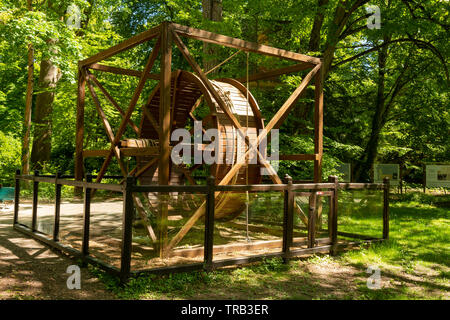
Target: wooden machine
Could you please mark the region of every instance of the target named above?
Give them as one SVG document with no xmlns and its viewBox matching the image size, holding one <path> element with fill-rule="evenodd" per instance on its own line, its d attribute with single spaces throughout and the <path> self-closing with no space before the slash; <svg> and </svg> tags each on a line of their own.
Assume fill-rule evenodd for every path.
<svg viewBox="0 0 450 320">
<path fill-rule="evenodd" d="M 314 160 L 314 182 L 321 182 L 323 111 L 323 99 L 321 69 L 322 63 L 320 59 L 172 23 L 165 22 L 160 25 L 133 37 L 117 45 L 79 62 L 79 74 L 76 143 L 76 162 L 75 175 L 77 180 L 82 180 L 84 173 L 84 157 L 103 157 L 104 161 L 95 182 L 101 182 L 113 158 L 117 159 L 123 176 L 134 175 L 141 184 L 196 184 L 191 174 L 202 165 L 197 164 L 189 168 L 183 165 L 176 165 L 171 162 L 170 152 L 174 144 L 170 139 L 173 130 L 186 127 L 189 119 L 202 120 L 203 130 L 214 128 L 220 132 L 220 142 L 223 152 L 217 156 L 224 161 L 210 165 L 210 174 L 214 176 L 217 185 L 236 184 L 261 184 L 261 167 L 266 168 L 272 181 L 277 184 L 283 183 L 257 145 L 273 130 L 279 128 L 309 83 L 314 79 L 315 89 L 315 154 L 280 155 L 280 160 Z M 210 80 L 194 59 L 183 42 L 182 36 L 243 51 L 278 57 L 297 62 L 292 66 L 251 75 L 243 79 L 224 79 Z M 257 81 L 307 69 L 311 69 L 299 86 L 268 122 L 264 123 L 258 104 L 243 82 Z M 174 247 L 204 213 L 204 204 L 200 204 L 198 208 L 185 224 L 169 242 L 167 238 L 167 203 L 156 196 L 149 195 L 148 205 L 159 207 L 159 222 L 155 232 L 151 224 L 147 223 L 148 234 L 162 257 Z M 112 147 L 107 150 L 84 150 L 85 96 L 87 85 Z M 94 75 L 92 70 L 137 77 L 139 81 L 127 108 L 123 110 Z M 104 65 L 99 62 L 152 39 L 157 39 L 144 69 L 140 71 Z M 218 193 L 216 199 L 215 219 L 233 219 L 245 209 L 245 203 L 227 195 Z M 122 115 L 121 125 L 113 130 L 102 108 L 95 88 L 101 91 L 105 97 Z M 174 43 L 194 71 L 172 70 L 172 49 Z M 147 79 L 160 81 L 148 97 L 145 104 L 136 108 Z M 237 161 L 237 139 L 240 132 L 246 132 L 244 156 L 245 161 Z M 209 113 L 200 119 L 196 119 L 193 113 L 202 102 L 209 108 Z M 141 199 L 135 196 L 135 205 L 142 218 L 146 221 L 145 212 Z M 123 159 L 136 156 L 136 167 L 129 171 Z M 140 124 L 136 125 L 131 118 L 134 112 L 140 110 L 142 115 Z M 257 164 L 250 164 L 247 156 L 254 150 L 257 155 Z M 128 125 L 133 129 L 134 137 L 122 137 Z M 160 73 L 150 73 L 158 57 Z M 303 222 L 307 223 L 307 217 L 297 208 Z"/>
</svg>

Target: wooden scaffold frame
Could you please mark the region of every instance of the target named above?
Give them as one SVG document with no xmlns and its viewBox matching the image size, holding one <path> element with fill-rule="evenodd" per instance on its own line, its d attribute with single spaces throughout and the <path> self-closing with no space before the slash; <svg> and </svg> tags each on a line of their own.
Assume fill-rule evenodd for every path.
<svg viewBox="0 0 450 320">
<path fill-rule="evenodd" d="M 159 25 L 122 42 L 89 58 L 79 61 L 75 164 L 75 179 L 81 181 L 84 176 L 84 158 L 93 156 L 105 158 L 96 179 L 96 183 L 101 182 L 113 158 L 117 159 L 123 176 L 133 175 L 138 176 L 152 165 L 157 164 L 159 185 L 168 185 L 170 181 L 169 166 L 170 161 L 171 107 L 173 102 L 171 98 L 172 52 L 173 44 L 177 47 L 200 81 L 202 85 L 215 100 L 228 119 L 237 130 L 243 128 L 235 115 L 231 112 L 207 75 L 211 70 L 204 72 L 193 57 L 181 38 L 189 38 L 217 45 L 233 48 L 245 52 L 249 52 L 281 58 L 297 62 L 295 65 L 252 75 L 245 79 L 236 79 L 240 81 L 254 81 L 272 78 L 281 75 L 311 69 L 297 88 L 279 109 L 252 143 L 244 136 L 248 148 L 244 157 L 253 151 L 257 152 L 260 165 L 266 167 L 274 184 L 283 184 L 271 165 L 261 154 L 256 147 L 272 130 L 280 127 L 297 101 L 304 93 L 308 85 L 313 82 L 315 86 L 314 121 L 314 154 L 280 155 L 280 160 L 301 160 L 314 161 L 314 182 L 320 184 L 322 173 L 323 139 L 323 80 L 321 59 L 300 54 L 223 35 L 168 22 L 164 22 Z M 158 132 L 159 142 L 158 146 L 148 146 L 141 148 L 118 148 L 127 126 L 131 127 L 135 133 L 139 134 L 139 129 L 131 118 L 141 94 L 148 79 L 159 80 L 158 90 L 160 90 L 159 122 L 143 108 L 144 115 Z M 109 150 L 84 150 L 85 102 L 87 86 L 107 134 L 111 146 Z M 92 70 L 136 77 L 140 80 L 127 107 L 124 111 L 90 71 Z M 139 71 L 104 65 L 99 62 L 153 39 L 157 39 L 143 71 Z M 204 212 L 204 208 L 199 208 L 169 244 L 167 241 L 167 226 L 161 225 L 156 232 L 148 224 L 147 229 L 149 236 L 155 244 L 162 256 L 175 246 Z M 116 133 L 112 129 L 97 97 L 94 87 L 100 90 L 106 98 L 123 117 Z M 129 172 L 122 159 L 126 156 L 139 156 L 143 154 L 154 157 L 147 165 L 140 169 L 136 168 Z M 228 185 L 244 163 L 239 162 L 234 164 L 218 185 Z M 150 73 L 159 55 L 160 61 L 160 74 Z M 161 203 L 160 212 L 162 220 L 167 214 L 167 205 Z M 138 211 L 145 220 L 144 211 L 140 210 L 139 199 L 135 198 L 135 204 Z"/>
</svg>

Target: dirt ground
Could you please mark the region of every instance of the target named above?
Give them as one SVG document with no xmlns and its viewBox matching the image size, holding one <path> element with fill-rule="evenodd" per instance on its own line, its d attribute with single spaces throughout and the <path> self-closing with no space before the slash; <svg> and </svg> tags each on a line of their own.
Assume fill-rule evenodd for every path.
<svg viewBox="0 0 450 320">
<path fill-rule="evenodd" d="M 12 210 L 1 210 L 0 215 L 0 299 L 56 299 L 60 300 L 79 299 L 114 299 L 113 294 L 106 290 L 101 282 L 89 273 L 86 268 L 81 268 L 81 289 L 67 289 L 67 280 L 70 274 L 66 273 L 67 268 L 75 263 L 70 258 L 51 250 L 46 246 L 12 229 L 12 221 L 13 217 Z"/>
</svg>

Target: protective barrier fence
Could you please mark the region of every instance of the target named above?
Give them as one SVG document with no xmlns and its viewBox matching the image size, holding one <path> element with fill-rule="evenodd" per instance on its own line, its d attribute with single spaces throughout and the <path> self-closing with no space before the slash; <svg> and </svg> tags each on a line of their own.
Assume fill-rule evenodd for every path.
<svg viewBox="0 0 450 320">
<path fill-rule="evenodd" d="M 279 256 L 285 261 L 298 256 L 323 252 L 335 254 L 337 250 L 387 239 L 389 234 L 389 180 L 385 178 L 383 184 L 367 183 L 339 183 L 337 177 L 331 175 L 326 183 L 308 183 L 294 184 L 288 175 L 284 184 L 238 185 L 214 185 L 214 177 L 208 178 L 205 185 L 137 185 L 135 177 L 110 176 L 106 178 L 119 180 L 122 184 L 92 183 L 92 175 L 87 175 L 85 181 L 74 181 L 72 176 L 52 175 L 21 175 L 19 170 L 15 178 L 14 228 L 52 247 L 60 250 L 76 258 L 92 264 L 120 277 L 125 282 L 129 277 L 147 273 L 166 273 L 199 270 L 209 271 L 221 267 L 232 265 L 245 264 Z M 199 194 L 204 195 L 205 201 L 204 221 L 204 233 L 201 250 L 203 257 L 201 262 L 132 270 L 133 234 L 133 224 L 136 214 L 136 195 L 140 193 L 154 193 L 164 195 L 172 193 Z M 222 259 L 213 259 L 218 247 L 214 243 L 214 231 L 216 222 L 215 213 L 217 202 L 216 196 L 219 192 L 282 193 L 284 199 L 282 207 L 282 221 L 272 222 L 279 227 L 281 247 L 278 251 L 271 251 L 260 254 Z M 122 201 L 119 243 L 120 261 L 118 267 L 90 254 L 91 204 L 94 193 L 100 190 L 105 190 L 119 195 Z M 378 190 L 382 192 L 382 219 L 377 218 L 383 226 L 379 237 L 351 232 L 339 223 L 339 191 L 350 193 L 355 190 Z M 63 185 L 83 189 L 82 213 L 73 219 L 79 219 L 81 233 L 80 250 L 60 240 L 61 206 Z M 51 184 L 54 188 L 54 211 L 52 217 L 51 230 L 38 228 L 38 208 L 40 184 Z M 30 187 L 31 215 L 27 224 L 19 220 L 19 214 L 21 203 L 21 187 L 24 182 Z M 302 233 L 298 223 L 299 219 L 297 213 L 306 211 L 306 225 L 304 229 L 305 238 L 294 237 Z M 255 242 L 246 247 L 270 248 L 277 240 Z M 322 210 L 322 203 L 319 199 L 328 199 L 327 208 L 328 213 L 326 224 L 322 220 L 324 215 L 317 214 Z M 299 207 L 296 197 L 303 197 L 310 200 L 306 202 L 307 210 L 302 211 Z M 323 233 L 325 237 L 316 237 Z M 358 203 L 365 199 L 358 199 Z"/>
</svg>

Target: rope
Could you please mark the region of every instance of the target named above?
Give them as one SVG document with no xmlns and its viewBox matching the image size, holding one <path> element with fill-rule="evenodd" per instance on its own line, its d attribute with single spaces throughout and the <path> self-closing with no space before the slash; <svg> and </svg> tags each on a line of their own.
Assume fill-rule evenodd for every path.
<svg viewBox="0 0 450 320">
<path fill-rule="evenodd" d="M 246 90 L 246 134 L 248 137 L 249 121 L 249 101 L 248 103 L 249 95 L 249 84 L 248 86 L 249 80 L 249 52 L 246 52 Z M 246 236 L 247 242 L 251 242 L 250 238 L 249 237 L 249 193 L 250 192 L 246 191 Z M 249 159 L 246 159 L 247 162 L 246 167 L 246 183 L 248 186 L 249 182 L 249 171 L 248 173 L 249 165 Z"/>
</svg>

